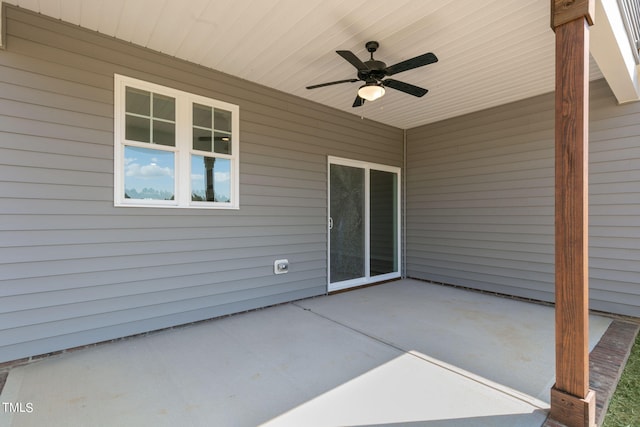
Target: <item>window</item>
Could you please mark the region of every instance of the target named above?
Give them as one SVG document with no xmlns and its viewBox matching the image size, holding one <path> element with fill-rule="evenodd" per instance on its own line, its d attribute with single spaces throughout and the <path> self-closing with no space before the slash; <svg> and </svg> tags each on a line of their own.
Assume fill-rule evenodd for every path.
<svg viewBox="0 0 640 427">
<path fill-rule="evenodd" d="M 238 209 L 239 168 L 238 135 L 239 111 L 238 106 L 115 74 L 115 102 L 114 205 L 119 206 L 140 206 Z"/>
</svg>

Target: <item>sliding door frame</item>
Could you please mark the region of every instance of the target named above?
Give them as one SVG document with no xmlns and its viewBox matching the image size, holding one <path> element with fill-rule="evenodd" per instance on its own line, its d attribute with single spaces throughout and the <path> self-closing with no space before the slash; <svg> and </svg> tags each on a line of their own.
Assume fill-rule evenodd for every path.
<svg viewBox="0 0 640 427">
<path fill-rule="evenodd" d="M 331 292 L 397 278 L 401 277 L 402 256 L 401 243 L 402 218 L 401 213 L 401 173 L 402 169 L 397 167 L 331 156 L 328 156 L 327 169 L 327 212 L 326 216 L 327 222 L 327 290 Z M 365 169 L 365 202 L 364 210 L 365 225 L 364 229 L 365 251 L 365 275 L 360 278 L 331 283 L 331 168 L 331 164 Z M 371 246 L 371 231 L 370 210 L 371 206 L 370 187 L 371 182 L 370 178 L 371 170 L 394 173 L 396 177 L 396 210 L 395 217 L 397 218 L 395 226 L 397 263 L 395 272 L 371 276 L 370 268 Z"/>
</svg>

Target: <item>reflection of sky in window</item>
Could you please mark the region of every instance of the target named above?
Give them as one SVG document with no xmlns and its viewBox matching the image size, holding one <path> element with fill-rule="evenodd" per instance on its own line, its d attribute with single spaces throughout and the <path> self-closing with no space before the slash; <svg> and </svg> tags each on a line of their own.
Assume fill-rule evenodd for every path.
<svg viewBox="0 0 640 427">
<path fill-rule="evenodd" d="M 152 190 L 158 193 L 169 193 L 173 196 L 174 188 L 174 177 L 175 173 L 174 158 L 174 153 L 144 148 L 126 146 L 124 155 L 125 171 L 125 188 L 127 191 L 132 189 L 141 192 L 145 189 Z"/>
<path fill-rule="evenodd" d="M 227 159 L 216 158 L 213 167 L 214 190 L 216 201 L 225 202 L 230 201 L 231 186 L 230 183 L 230 168 L 231 162 Z M 191 166 L 191 185 L 192 193 L 202 197 L 206 195 L 206 175 L 205 158 L 201 156 L 192 155 Z"/>
</svg>

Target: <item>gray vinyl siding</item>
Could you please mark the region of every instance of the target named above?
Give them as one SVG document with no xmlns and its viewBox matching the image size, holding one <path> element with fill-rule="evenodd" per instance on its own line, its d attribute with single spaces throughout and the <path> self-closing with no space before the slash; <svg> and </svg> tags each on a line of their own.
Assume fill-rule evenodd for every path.
<svg viewBox="0 0 640 427">
<path fill-rule="evenodd" d="M 554 299 L 554 98 L 552 93 L 518 102 L 409 130 L 407 134 L 408 143 L 407 182 L 407 276 L 548 301 Z M 590 116 L 590 305 L 592 309 L 636 316 L 640 315 L 640 102 L 618 106 L 605 81 L 591 83 Z"/>
<path fill-rule="evenodd" d="M 325 293 L 327 280 L 327 155 L 402 166 L 402 131 L 310 102 L 10 6 L 6 6 L 6 50 L 0 52 L 0 362 L 69 348 Z M 240 105 L 240 209 L 236 211 L 113 207 L 113 100 L 114 72 L 234 104 Z M 291 271 L 284 275 L 273 275 L 273 260 L 288 257 Z"/>
</svg>

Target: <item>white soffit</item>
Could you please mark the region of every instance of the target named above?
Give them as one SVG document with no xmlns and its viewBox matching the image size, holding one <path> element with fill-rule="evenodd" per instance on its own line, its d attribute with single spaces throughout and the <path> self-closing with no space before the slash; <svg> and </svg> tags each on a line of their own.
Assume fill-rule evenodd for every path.
<svg viewBox="0 0 640 427">
<path fill-rule="evenodd" d="M 142 46 L 369 119 L 406 129 L 541 94 L 554 91 L 554 34 L 549 25 L 549 1 L 495 0 L 259 0 L 5 0 L 12 4 Z M 374 57 L 391 65 L 427 52 L 434 52 L 439 59 L 437 63 L 395 75 L 395 79 L 430 89 L 429 93 L 420 99 L 389 88 L 383 98 L 358 108 L 352 107 L 360 82 L 307 90 L 304 86 L 356 77 L 356 69 L 334 52 L 351 49 L 361 60 L 369 59 L 364 44 L 374 39 L 381 44 Z M 594 65 L 591 74 L 592 79 L 603 77 Z"/>
</svg>

